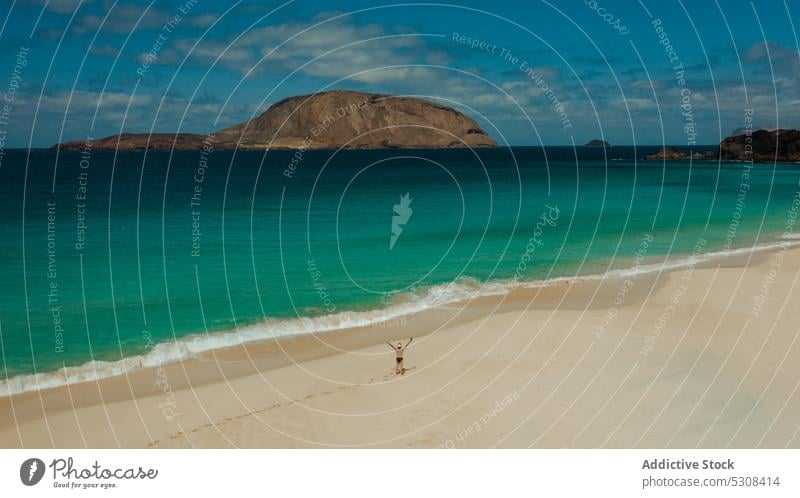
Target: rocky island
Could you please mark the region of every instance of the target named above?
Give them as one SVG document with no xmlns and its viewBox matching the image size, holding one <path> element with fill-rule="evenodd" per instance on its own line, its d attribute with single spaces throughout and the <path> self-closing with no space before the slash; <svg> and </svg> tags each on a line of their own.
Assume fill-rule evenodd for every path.
<svg viewBox="0 0 800 498">
<path fill-rule="evenodd" d="M 493 147 L 497 144 L 473 119 L 452 108 L 417 98 L 340 90 L 286 98 L 274 104 L 258 117 L 208 135 L 181 133 L 126 133 L 97 140 L 92 145 L 94 149 L 143 150 L 167 150 L 171 149 L 196 150 L 209 143 L 216 149 L 310 149 L 343 148 L 352 149 L 375 148 L 432 148 Z M 54 150 L 81 150 L 85 145 L 84 140 L 53 145 Z"/>
<path fill-rule="evenodd" d="M 800 162 L 800 130 L 789 128 L 780 128 L 778 129 L 762 129 L 736 134 L 723 140 L 718 148 L 721 160 L 740 161 L 769 162 Z"/>
<path fill-rule="evenodd" d="M 593 139 L 588 142 L 583 146 L 586 147 L 611 147 L 611 144 L 606 141 L 598 139 Z"/>
<path fill-rule="evenodd" d="M 731 137 L 726 138 L 720 142 L 717 156 L 711 151 L 688 154 L 678 149 L 665 147 L 655 154 L 646 156 L 645 160 L 676 160 L 697 159 L 713 159 L 717 157 L 724 161 L 782 162 L 800 162 L 800 130 L 792 128 L 762 128 L 758 129 L 736 129 Z"/>
</svg>

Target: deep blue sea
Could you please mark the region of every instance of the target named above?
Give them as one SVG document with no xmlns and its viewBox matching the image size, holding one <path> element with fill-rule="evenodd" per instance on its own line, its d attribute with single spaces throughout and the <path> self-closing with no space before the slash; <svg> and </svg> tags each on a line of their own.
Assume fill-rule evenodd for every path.
<svg viewBox="0 0 800 498">
<path fill-rule="evenodd" d="M 32 374 L 65 370 L 73 381 L 158 363 L 246 340 L 333 329 L 350 324 L 366 323 L 504 286 L 578 275 L 601 274 L 630 265 L 646 237 L 648 259 L 691 253 L 702 238 L 704 251 L 713 252 L 773 243 L 786 228 L 788 211 L 797 195 L 800 165 L 642 161 L 655 147 L 569 148 L 517 147 L 474 150 L 407 150 L 231 152 L 100 152 L 7 151 L 0 167 L 0 288 L 0 351 L 3 358 L 0 389 L 13 392 L 31 387 Z M 46 385 L 65 379 L 63 373 L 37 378 Z"/>
</svg>

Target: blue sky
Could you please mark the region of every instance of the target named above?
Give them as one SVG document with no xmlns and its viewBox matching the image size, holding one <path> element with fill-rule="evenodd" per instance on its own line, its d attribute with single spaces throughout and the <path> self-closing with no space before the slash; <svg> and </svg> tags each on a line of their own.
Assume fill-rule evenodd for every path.
<svg viewBox="0 0 800 498">
<path fill-rule="evenodd" d="M 205 1 L 18 0 L 4 3 L 0 39 L 0 93 L 19 80 L 9 113 L 6 147 L 45 147 L 59 141 L 111 135 L 121 132 L 175 131 L 206 133 L 248 119 L 283 97 L 337 88 L 420 96 L 452 105 L 476 118 L 499 142 L 514 145 L 568 145 L 602 137 L 615 144 L 713 144 L 744 125 L 750 108 L 755 126 L 800 126 L 800 62 L 795 24 L 800 27 L 800 2 L 723 0 L 474 1 L 445 4 L 399 4 L 374 1 L 215 2 Z M 18 52 L 26 47 L 25 66 L 20 67 Z"/>
</svg>

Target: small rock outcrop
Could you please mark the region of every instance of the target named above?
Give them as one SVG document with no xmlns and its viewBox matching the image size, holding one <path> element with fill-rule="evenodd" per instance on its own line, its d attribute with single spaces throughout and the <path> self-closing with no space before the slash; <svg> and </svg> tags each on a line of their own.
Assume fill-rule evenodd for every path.
<svg viewBox="0 0 800 498">
<path fill-rule="evenodd" d="M 683 160 L 688 158 L 687 154 L 680 150 L 673 148 L 663 147 L 660 151 L 655 154 L 650 155 L 646 156 L 646 160 Z"/>
<path fill-rule="evenodd" d="M 598 139 L 594 139 L 589 141 L 589 142 L 585 144 L 585 147 L 611 147 L 611 144 L 606 141 Z"/>
<path fill-rule="evenodd" d="M 715 156 L 714 152 L 710 150 L 701 153 L 699 152 L 693 152 L 687 153 L 678 149 L 674 148 L 663 147 L 660 151 L 655 154 L 648 155 L 644 158 L 647 160 L 685 160 L 689 159 L 696 160 L 714 160 Z"/>
</svg>

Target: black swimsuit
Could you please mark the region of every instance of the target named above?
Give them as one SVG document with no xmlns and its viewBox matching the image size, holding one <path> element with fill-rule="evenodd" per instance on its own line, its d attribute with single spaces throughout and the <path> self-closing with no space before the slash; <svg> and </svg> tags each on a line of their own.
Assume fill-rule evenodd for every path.
<svg viewBox="0 0 800 498">
<path fill-rule="evenodd" d="M 396 360 L 397 363 L 399 363 L 403 361 L 403 358 L 401 357 L 397 357 Z"/>
</svg>

